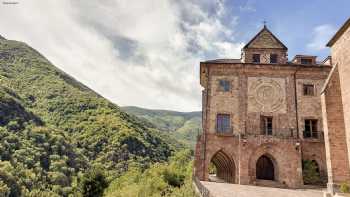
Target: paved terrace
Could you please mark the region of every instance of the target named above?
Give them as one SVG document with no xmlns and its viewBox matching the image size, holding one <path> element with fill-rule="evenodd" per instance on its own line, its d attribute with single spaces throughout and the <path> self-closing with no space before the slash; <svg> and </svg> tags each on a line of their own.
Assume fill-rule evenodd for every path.
<svg viewBox="0 0 350 197">
<path fill-rule="evenodd" d="M 265 187 L 253 186 L 233 184 L 221 183 L 212 182 L 200 181 L 203 186 L 209 190 L 211 197 L 323 197 L 323 190 L 319 189 L 299 189 L 295 190 L 291 189 L 285 189 Z"/>
</svg>

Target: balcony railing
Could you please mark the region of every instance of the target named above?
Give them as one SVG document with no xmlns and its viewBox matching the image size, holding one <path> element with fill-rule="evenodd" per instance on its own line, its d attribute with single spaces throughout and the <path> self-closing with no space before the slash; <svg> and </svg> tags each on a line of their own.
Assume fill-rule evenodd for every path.
<svg viewBox="0 0 350 197">
<path fill-rule="evenodd" d="M 324 138 L 324 132 L 322 131 L 305 131 L 304 129 L 303 134 L 303 139 L 308 140 L 323 140 Z"/>
<path fill-rule="evenodd" d="M 265 134 L 260 130 L 246 130 L 245 132 L 241 133 L 241 137 L 250 136 L 254 136 L 258 137 L 261 136 L 268 137 L 287 138 L 291 138 L 296 139 L 301 138 L 306 140 L 321 141 L 324 139 L 324 135 L 323 131 L 315 131 L 310 134 L 304 131 L 301 132 L 304 132 L 300 135 L 298 135 L 297 129 L 293 129 L 283 128 L 281 129 L 273 129 L 272 134 Z M 215 134 L 219 136 L 234 136 L 238 137 L 239 133 L 238 132 L 234 133 L 234 130 L 231 126 L 230 128 L 223 130 L 225 131 L 220 132 L 216 130 Z"/>
<path fill-rule="evenodd" d="M 211 196 L 210 192 L 201 182 L 195 175 L 192 175 L 192 180 L 194 184 L 197 188 L 198 192 L 199 192 L 201 197 L 212 197 L 212 194 Z"/>
<path fill-rule="evenodd" d="M 282 138 L 298 138 L 298 135 L 296 129 L 280 128 L 282 129 L 273 129 L 271 134 L 265 134 L 260 130 L 248 130 L 244 133 L 247 135 L 263 136 L 267 136 Z"/>
</svg>

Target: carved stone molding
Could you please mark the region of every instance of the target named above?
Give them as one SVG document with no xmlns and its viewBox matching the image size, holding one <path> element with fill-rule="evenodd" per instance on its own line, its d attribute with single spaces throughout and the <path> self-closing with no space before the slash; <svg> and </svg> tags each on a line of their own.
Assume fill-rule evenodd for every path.
<svg viewBox="0 0 350 197">
<path fill-rule="evenodd" d="M 248 112 L 266 112 L 270 113 L 274 112 L 279 113 L 286 113 L 286 100 L 285 79 L 281 78 L 249 77 L 248 80 Z"/>
</svg>

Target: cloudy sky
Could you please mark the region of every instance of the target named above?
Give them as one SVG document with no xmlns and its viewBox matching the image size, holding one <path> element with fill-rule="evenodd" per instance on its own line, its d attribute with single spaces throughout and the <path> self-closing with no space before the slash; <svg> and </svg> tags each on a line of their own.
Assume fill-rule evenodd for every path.
<svg viewBox="0 0 350 197">
<path fill-rule="evenodd" d="M 320 60 L 330 54 L 325 45 L 328 40 L 349 16 L 350 0 L 298 0 L 290 1 L 272 0 L 99 0 L 0 0 L 0 34 L 8 39 L 24 41 L 39 51 L 58 67 L 117 104 L 122 105 L 132 105 L 151 108 L 189 111 L 201 109 L 201 88 L 199 84 L 199 62 L 202 60 L 220 58 L 240 58 L 240 48 L 262 28 L 262 21 L 266 20 L 268 26 L 289 49 L 289 59 L 298 54 L 318 55 Z"/>
</svg>

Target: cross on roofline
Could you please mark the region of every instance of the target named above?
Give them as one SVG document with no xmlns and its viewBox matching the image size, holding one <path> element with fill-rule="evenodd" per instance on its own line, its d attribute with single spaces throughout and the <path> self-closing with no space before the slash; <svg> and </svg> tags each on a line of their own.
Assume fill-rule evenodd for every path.
<svg viewBox="0 0 350 197">
<path fill-rule="evenodd" d="M 265 20 L 263 21 L 264 27 L 266 27 L 267 21 Z"/>
</svg>

